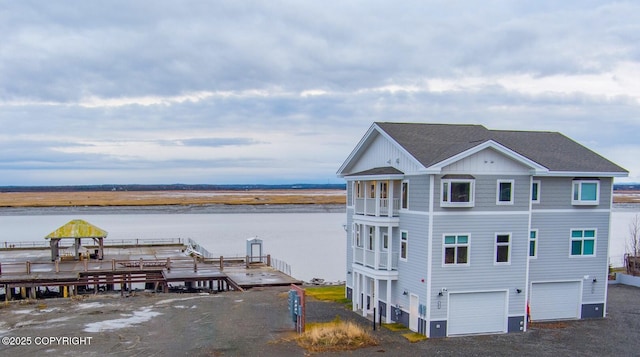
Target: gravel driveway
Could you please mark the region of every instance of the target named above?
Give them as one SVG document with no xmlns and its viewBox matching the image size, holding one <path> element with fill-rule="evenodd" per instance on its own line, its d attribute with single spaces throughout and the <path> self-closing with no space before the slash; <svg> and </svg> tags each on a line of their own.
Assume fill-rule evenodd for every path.
<svg viewBox="0 0 640 357">
<path fill-rule="evenodd" d="M 124 299 L 116 295 L 96 295 L 77 301 L 61 299 L 42 300 L 34 304 L 24 305 L 14 302 L 0 310 L 0 333 L 3 343 L 0 347 L 0 356 L 14 355 L 97 356 L 304 356 L 309 354 L 290 340 L 295 334 L 287 313 L 286 288 L 262 288 L 243 292 L 229 292 L 213 295 L 179 294 L 139 294 Z M 383 328 L 373 332 L 381 343 L 377 346 L 350 352 L 313 354 L 317 356 L 366 356 L 377 355 L 400 356 L 414 355 L 443 356 L 459 355 L 470 356 L 564 356 L 569 355 L 592 356 L 632 356 L 640 354 L 640 289 L 621 285 L 609 287 L 608 316 L 604 319 L 574 321 L 534 326 L 527 333 L 500 335 L 460 337 L 428 340 L 410 344 L 401 334 Z M 342 320 L 354 320 L 368 327 L 371 323 L 338 304 L 309 300 L 307 307 L 307 321 L 329 321 L 340 315 Z M 18 342 L 23 345 L 6 345 Z"/>
</svg>

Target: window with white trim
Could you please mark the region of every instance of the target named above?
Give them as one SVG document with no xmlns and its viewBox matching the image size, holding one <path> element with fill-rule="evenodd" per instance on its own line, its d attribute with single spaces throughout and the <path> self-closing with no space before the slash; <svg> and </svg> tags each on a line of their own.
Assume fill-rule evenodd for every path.
<svg viewBox="0 0 640 357">
<path fill-rule="evenodd" d="M 574 180 L 572 183 L 572 205 L 599 205 L 599 180 Z"/>
<path fill-rule="evenodd" d="M 539 180 L 535 180 L 532 182 L 531 195 L 531 199 L 532 203 L 539 203 L 540 201 L 540 197 L 541 181 Z"/>
<path fill-rule="evenodd" d="M 401 185 L 401 208 L 404 209 L 408 209 L 409 201 L 408 203 L 409 191 L 409 182 L 407 181 L 403 181 Z"/>
<path fill-rule="evenodd" d="M 495 247 L 496 254 L 495 257 L 495 263 L 510 263 L 510 244 L 511 246 L 510 234 L 496 234 Z"/>
<path fill-rule="evenodd" d="M 444 246 L 444 250 L 443 265 L 469 265 L 469 235 L 463 235 L 445 234 L 443 241 Z"/>
<path fill-rule="evenodd" d="M 441 179 L 441 207 L 474 207 L 474 197 L 475 179 L 446 178 Z"/>
<path fill-rule="evenodd" d="M 408 255 L 408 232 L 406 231 L 401 231 L 400 248 L 400 260 L 407 261 Z"/>
<path fill-rule="evenodd" d="M 571 232 L 571 245 L 570 256 L 595 256 L 596 229 L 590 229 L 582 230 L 573 229 Z"/>
<path fill-rule="evenodd" d="M 529 251 L 528 256 L 531 258 L 536 258 L 537 256 L 537 246 L 538 230 L 532 230 L 530 231 L 529 244 Z"/>
<path fill-rule="evenodd" d="M 368 238 L 367 243 L 367 247 L 365 247 L 369 250 L 374 250 L 374 245 L 375 227 L 373 226 L 369 226 Z"/>
<path fill-rule="evenodd" d="M 514 180 L 497 180 L 497 192 L 496 203 L 499 205 L 508 205 L 513 204 L 513 194 Z"/>
<path fill-rule="evenodd" d="M 388 249 L 389 241 L 388 236 L 388 232 L 387 234 L 386 232 L 382 234 L 382 249 L 383 251 L 387 251 Z"/>
<path fill-rule="evenodd" d="M 354 245 L 357 247 L 362 247 L 361 232 L 361 225 L 357 224 L 354 224 L 353 227 Z"/>
</svg>

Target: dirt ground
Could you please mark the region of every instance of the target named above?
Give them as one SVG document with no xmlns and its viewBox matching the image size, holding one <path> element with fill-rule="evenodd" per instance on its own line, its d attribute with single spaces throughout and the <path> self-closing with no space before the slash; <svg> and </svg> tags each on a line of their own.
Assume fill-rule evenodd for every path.
<svg viewBox="0 0 640 357">
<path fill-rule="evenodd" d="M 160 294 L 138 293 L 134 296 L 124 298 L 117 295 L 90 295 L 81 300 L 59 299 L 41 300 L 31 304 L 11 303 L 0 310 L 0 356 L 25 355 L 82 356 L 302 356 L 310 355 L 291 340 L 295 333 L 287 312 L 286 287 L 253 289 L 245 292 L 226 292 L 213 295 L 200 294 Z M 640 351 L 640 289 L 621 285 L 609 287 L 608 316 L 604 319 L 573 321 L 535 326 L 525 333 L 433 339 L 415 343 L 408 342 L 400 333 L 382 329 L 372 332 L 380 342 L 378 346 L 347 352 L 313 354 L 319 356 L 363 356 L 380 355 L 397 356 L 418 355 L 441 356 L 500 356 L 514 355 L 537 356 L 627 356 L 638 355 Z M 369 327 L 371 323 L 339 304 L 309 300 L 307 308 L 307 321 L 331 321 L 338 315 L 343 320 L 352 320 Z"/>
</svg>

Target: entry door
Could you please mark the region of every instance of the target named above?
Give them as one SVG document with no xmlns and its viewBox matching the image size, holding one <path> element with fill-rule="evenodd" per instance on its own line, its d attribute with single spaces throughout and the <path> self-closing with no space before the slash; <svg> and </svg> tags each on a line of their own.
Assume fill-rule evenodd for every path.
<svg viewBox="0 0 640 357">
<path fill-rule="evenodd" d="M 254 262 L 259 262 L 261 261 L 262 251 L 262 245 L 259 243 L 252 243 L 251 246 L 251 261 Z"/>
<path fill-rule="evenodd" d="M 410 297 L 410 305 L 409 326 L 410 330 L 417 332 L 418 330 L 418 322 L 419 314 L 418 316 L 419 304 L 419 298 L 416 294 L 411 294 Z"/>
</svg>

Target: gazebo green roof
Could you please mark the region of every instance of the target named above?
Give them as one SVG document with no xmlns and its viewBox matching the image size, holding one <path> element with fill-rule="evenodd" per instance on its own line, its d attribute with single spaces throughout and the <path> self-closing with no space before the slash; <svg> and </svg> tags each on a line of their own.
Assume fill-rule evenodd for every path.
<svg viewBox="0 0 640 357">
<path fill-rule="evenodd" d="M 55 230 L 45 237 L 45 239 L 53 239 L 76 238 L 105 238 L 108 233 L 104 230 L 81 219 L 77 219 L 69 222 Z"/>
</svg>

